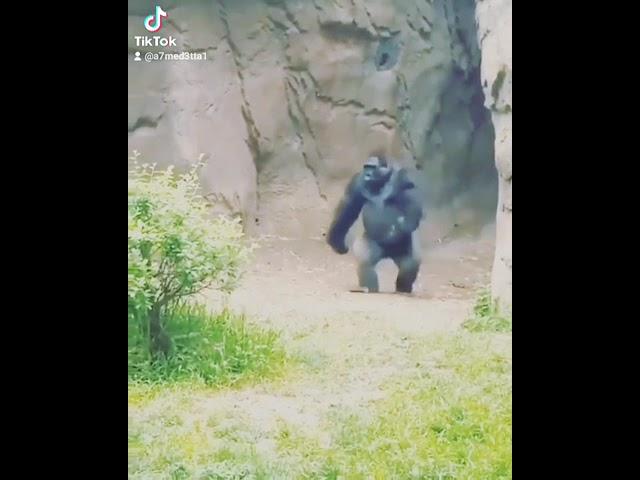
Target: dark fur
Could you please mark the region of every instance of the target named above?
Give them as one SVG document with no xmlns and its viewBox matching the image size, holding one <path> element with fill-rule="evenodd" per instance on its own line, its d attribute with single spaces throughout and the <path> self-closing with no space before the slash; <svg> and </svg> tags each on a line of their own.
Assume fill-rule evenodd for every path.
<svg viewBox="0 0 640 480">
<path fill-rule="evenodd" d="M 375 267 L 379 261 L 385 258 L 391 258 L 400 267 L 395 289 L 400 292 L 411 293 L 420 265 L 420 257 L 416 249 L 414 233 L 418 228 L 423 216 L 422 206 L 415 194 L 414 185 L 405 169 L 387 168 L 384 162 L 377 165 L 366 164 L 362 171 L 354 176 L 347 187 L 345 193 L 338 206 L 328 234 L 328 242 L 335 252 L 342 254 L 349 252 L 345 242 L 346 234 L 362 212 L 365 233 L 363 239 L 366 246 L 366 255 L 360 259 L 358 270 L 360 286 L 365 287 L 371 292 L 377 292 L 379 288 Z"/>
</svg>

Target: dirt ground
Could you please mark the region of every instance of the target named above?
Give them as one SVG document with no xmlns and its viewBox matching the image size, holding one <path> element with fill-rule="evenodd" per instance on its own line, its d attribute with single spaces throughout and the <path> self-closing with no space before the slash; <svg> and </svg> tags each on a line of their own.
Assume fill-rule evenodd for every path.
<svg viewBox="0 0 640 480">
<path fill-rule="evenodd" d="M 340 256 L 333 253 L 321 238 L 304 239 L 261 238 L 256 260 L 239 289 L 227 300 L 234 311 L 248 313 L 249 320 L 281 331 L 288 349 L 306 365 L 301 372 L 281 382 L 269 382 L 243 389 L 204 394 L 191 398 L 189 411 L 183 413 L 193 419 L 224 418 L 231 428 L 243 430 L 256 442 L 257 448 L 271 449 L 278 425 L 283 422 L 323 436 L 322 422 L 333 409 L 357 409 L 365 412 L 372 401 L 385 397 L 384 384 L 419 367 L 410 353 L 410 346 L 432 333 L 457 329 L 470 313 L 477 290 L 488 283 L 494 247 L 491 233 L 476 238 L 462 237 L 425 244 L 423 266 L 411 297 L 384 292 L 393 292 L 396 268 L 390 261 L 379 266 L 381 294 L 350 293 L 357 284 L 354 259 L 348 255 Z M 210 293 L 207 298 L 211 305 L 219 306 L 220 298 Z M 151 415 L 153 408 L 137 414 Z"/>
<path fill-rule="evenodd" d="M 274 327 L 283 329 L 291 333 L 318 326 L 322 319 L 341 317 L 350 318 L 370 317 L 370 321 L 383 323 L 390 328 L 407 328 L 418 333 L 440 328 L 453 328 L 464 318 L 464 312 L 480 286 L 488 284 L 494 244 L 487 227 L 485 236 L 472 238 L 463 236 L 440 243 L 436 240 L 424 245 L 422 267 L 411 296 L 393 294 L 397 267 L 388 259 L 378 265 L 381 294 L 367 294 L 350 292 L 357 284 L 355 259 L 350 255 L 338 255 L 333 253 L 322 238 L 306 239 L 259 238 L 255 262 L 246 275 L 240 288 L 231 296 L 230 305 L 233 309 L 261 319 Z M 339 322 L 331 322 L 330 328 L 340 328 Z M 372 325 L 371 329 L 380 329 L 383 325 Z M 213 293 L 208 299 L 216 299 Z"/>
</svg>

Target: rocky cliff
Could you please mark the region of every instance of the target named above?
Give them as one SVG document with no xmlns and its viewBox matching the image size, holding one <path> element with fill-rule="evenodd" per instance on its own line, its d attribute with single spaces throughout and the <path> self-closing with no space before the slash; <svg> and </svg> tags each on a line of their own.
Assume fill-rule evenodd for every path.
<svg viewBox="0 0 640 480">
<path fill-rule="evenodd" d="M 495 162 L 499 177 L 499 194 L 496 221 L 496 248 L 492 276 L 492 295 L 505 305 L 510 306 L 512 302 L 512 4 L 511 0 L 478 0 L 476 16 L 478 21 L 478 41 L 482 51 L 482 62 L 481 73 L 486 100 L 486 106 L 490 109 L 495 132 Z"/>
<path fill-rule="evenodd" d="M 495 216 L 499 181 L 497 281 L 510 275 L 511 155 L 511 86 L 510 1 L 436 0 L 187 0 L 162 3 L 169 16 L 159 35 L 176 38 L 176 47 L 143 47 L 135 44 L 134 35 L 147 35 L 142 19 L 153 12 L 154 2 L 129 0 L 129 152 L 136 149 L 149 161 L 186 167 L 204 154 L 207 164 L 202 173 L 203 187 L 218 209 L 241 215 L 249 232 L 309 237 L 322 235 L 344 186 L 370 152 L 382 149 L 403 164 L 416 168 L 425 186 L 425 201 L 444 231 L 447 225 L 491 222 Z M 162 51 L 206 53 L 206 60 L 134 61 L 134 54 Z M 494 157 L 501 175 L 497 179 Z"/>
</svg>

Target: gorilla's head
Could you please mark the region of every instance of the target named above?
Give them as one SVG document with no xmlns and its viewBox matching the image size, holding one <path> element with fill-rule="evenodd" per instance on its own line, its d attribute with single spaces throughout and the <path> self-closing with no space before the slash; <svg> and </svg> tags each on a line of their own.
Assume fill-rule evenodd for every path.
<svg viewBox="0 0 640 480">
<path fill-rule="evenodd" d="M 363 168 L 363 176 L 365 187 L 370 191 L 375 193 L 380 190 L 389 179 L 392 172 L 392 169 L 388 166 L 386 158 L 382 156 L 371 156 L 365 161 Z"/>
</svg>

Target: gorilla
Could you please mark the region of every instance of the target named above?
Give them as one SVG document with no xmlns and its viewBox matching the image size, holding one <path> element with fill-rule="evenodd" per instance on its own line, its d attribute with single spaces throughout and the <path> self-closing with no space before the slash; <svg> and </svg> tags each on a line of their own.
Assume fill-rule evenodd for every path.
<svg viewBox="0 0 640 480">
<path fill-rule="evenodd" d="M 396 281 L 396 293 L 411 293 L 419 271 L 421 260 L 418 233 L 418 228 L 423 217 L 421 202 L 416 193 L 416 186 L 410 179 L 406 169 L 388 166 L 387 159 L 380 155 L 370 157 L 365 163 L 361 172 L 355 174 L 349 183 L 337 208 L 327 236 L 327 242 L 337 254 L 346 254 L 348 249 L 345 243 L 346 234 L 362 212 L 363 223 L 365 231 L 362 237 L 357 240 L 353 250 L 358 261 L 358 272 L 359 286 L 373 293 L 380 291 L 375 267 L 382 259 L 391 258 L 399 269 Z"/>
</svg>

